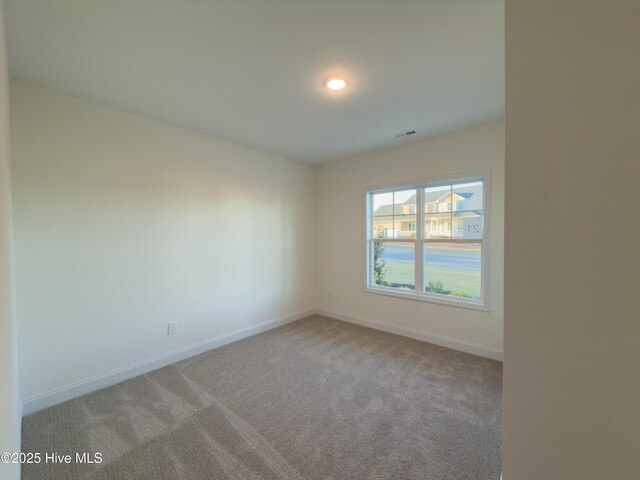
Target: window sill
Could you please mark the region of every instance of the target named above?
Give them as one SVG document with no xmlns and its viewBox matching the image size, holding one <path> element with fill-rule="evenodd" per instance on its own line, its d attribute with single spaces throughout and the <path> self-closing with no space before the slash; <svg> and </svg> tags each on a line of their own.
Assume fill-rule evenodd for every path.
<svg viewBox="0 0 640 480">
<path fill-rule="evenodd" d="M 446 298 L 434 295 L 422 294 L 405 291 L 396 291 L 381 287 L 366 287 L 364 291 L 367 293 L 390 296 L 409 300 L 425 302 L 462 308 L 484 311 L 489 312 L 490 310 L 486 304 L 482 301 L 478 301 Z"/>
</svg>

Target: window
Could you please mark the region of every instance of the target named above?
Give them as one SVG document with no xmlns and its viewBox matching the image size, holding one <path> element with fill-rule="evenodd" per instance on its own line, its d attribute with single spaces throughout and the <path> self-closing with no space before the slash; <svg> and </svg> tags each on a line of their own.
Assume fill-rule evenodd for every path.
<svg viewBox="0 0 640 480">
<path fill-rule="evenodd" d="M 367 192 L 367 291 L 432 302 L 485 309 L 488 304 L 487 232 L 488 212 L 485 206 L 488 202 L 488 175 L 427 183 L 390 189 L 375 189 Z"/>
</svg>

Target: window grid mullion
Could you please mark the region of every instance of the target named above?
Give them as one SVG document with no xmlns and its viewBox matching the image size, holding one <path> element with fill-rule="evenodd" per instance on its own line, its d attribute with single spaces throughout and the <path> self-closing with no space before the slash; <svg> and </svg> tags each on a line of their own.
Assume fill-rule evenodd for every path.
<svg viewBox="0 0 640 480">
<path fill-rule="evenodd" d="M 424 227 L 425 219 L 424 214 L 423 187 L 416 187 L 416 230 L 415 253 L 414 257 L 415 261 L 414 269 L 415 273 L 415 292 L 422 294 L 424 291 L 424 263 L 423 259 L 424 249 L 424 243 L 421 241 L 425 238 L 424 231 Z"/>
</svg>

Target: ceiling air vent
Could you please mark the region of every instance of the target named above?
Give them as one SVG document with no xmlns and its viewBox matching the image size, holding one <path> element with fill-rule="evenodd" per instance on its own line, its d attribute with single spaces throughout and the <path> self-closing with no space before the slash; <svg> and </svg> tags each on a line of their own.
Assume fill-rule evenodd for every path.
<svg viewBox="0 0 640 480">
<path fill-rule="evenodd" d="M 395 135 L 395 138 L 399 138 L 415 134 L 417 132 L 414 130 L 410 130 L 412 131 L 409 131 L 401 133 Z"/>
</svg>

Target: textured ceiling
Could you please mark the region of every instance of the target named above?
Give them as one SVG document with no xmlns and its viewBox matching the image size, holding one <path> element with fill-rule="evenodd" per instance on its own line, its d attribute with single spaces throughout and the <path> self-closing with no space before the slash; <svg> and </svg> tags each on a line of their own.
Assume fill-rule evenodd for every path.
<svg viewBox="0 0 640 480">
<path fill-rule="evenodd" d="M 5 7 L 11 75 L 17 78 L 298 160 L 317 164 L 502 118 L 504 109 L 504 2 L 492 0 L 259 0 L 5 0 Z M 330 73 L 344 74 L 351 81 L 348 90 L 338 95 L 326 92 L 321 81 Z M 395 134 L 416 129 L 416 135 L 395 139 Z"/>
</svg>

